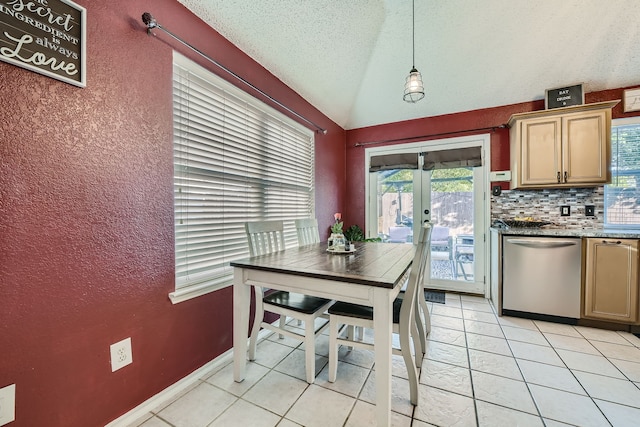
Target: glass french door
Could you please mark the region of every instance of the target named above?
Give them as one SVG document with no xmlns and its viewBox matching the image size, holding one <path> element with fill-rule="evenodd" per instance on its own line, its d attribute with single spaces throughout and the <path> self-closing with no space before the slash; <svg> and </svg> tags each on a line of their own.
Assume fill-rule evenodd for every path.
<svg viewBox="0 0 640 427">
<path fill-rule="evenodd" d="M 380 237 L 383 242 L 411 244 L 422 223 L 427 221 L 432 224 L 430 274 L 424 285 L 428 288 L 478 294 L 486 294 L 485 275 L 487 246 L 485 239 L 488 223 L 489 198 L 484 196 L 488 185 L 488 173 L 483 166 L 463 166 L 422 170 L 424 152 L 451 149 L 451 144 L 440 145 L 431 143 L 423 145 L 404 146 L 399 150 L 419 152 L 418 169 L 393 169 L 369 173 L 369 198 L 367 216 L 367 230 L 370 237 Z M 477 139 L 466 143 L 478 144 Z M 372 150 L 372 154 L 386 151 Z M 400 152 L 396 148 L 392 153 Z"/>
</svg>

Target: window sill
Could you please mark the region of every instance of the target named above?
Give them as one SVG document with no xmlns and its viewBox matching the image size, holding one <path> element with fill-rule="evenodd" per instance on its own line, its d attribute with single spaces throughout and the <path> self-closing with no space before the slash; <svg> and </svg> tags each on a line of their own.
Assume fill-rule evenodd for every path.
<svg viewBox="0 0 640 427">
<path fill-rule="evenodd" d="M 175 304 L 189 300 L 215 291 L 225 288 L 232 285 L 229 283 L 223 283 L 209 282 L 207 283 L 194 285 L 177 289 L 176 291 L 169 293 L 169 298 L 173 304 Z"/>
</svg>

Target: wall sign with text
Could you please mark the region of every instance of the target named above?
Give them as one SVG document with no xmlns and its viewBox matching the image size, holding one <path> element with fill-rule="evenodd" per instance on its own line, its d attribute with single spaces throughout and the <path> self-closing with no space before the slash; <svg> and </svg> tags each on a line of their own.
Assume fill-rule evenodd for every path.
<svg viewBox="0 0 640 427">
<path fill-rule="evenodd" d="M 13 64 L 80 87 L 86 87 L 86 9 L 68 0 L 0 0 L 0 60 Z"/>
<path fill-rule="evenodd" d="M 560 88 L 546 90 L 545 103 L 545 109 L 559 108 L 564 107 L 584 104 L 584 93 L 582 84 L 578 84 L 576 85 Z"/>
</svg>

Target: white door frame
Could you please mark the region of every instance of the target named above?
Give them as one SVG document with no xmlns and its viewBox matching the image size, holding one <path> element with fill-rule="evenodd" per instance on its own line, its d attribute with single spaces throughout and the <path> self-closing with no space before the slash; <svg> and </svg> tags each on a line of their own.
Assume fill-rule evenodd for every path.
<svg viewBox="0 0 640 427">
<path fill-rule="evenodd" d="M 365 226 L 367 237 L 377 237 L 377 216 L 370 214 L 377 211 L 377 190 L 374 175 L 369 173 L 370 160 L 372 156 L 390 154 L 409 153 L 464 148 L 474 146 L 480 146 L 482 151 L 483 165 L 483 173 L 481 179 L 483 197 L 476 209 L 481 210 L 483 219 L 482 224 L 475 222 L 474 227 L 481 227 L 482 243 L 476 247 L 483 251 L 483 280 L 476 280 L 484 283 L 484 294 L 487 298 L 489 294 L 490 272 L 489 240 L 488 235 L 490 223 L 490 207 L 491 202 L 488 193 L 490 186 L 490 146 L 491 139 L 489 134 L 475 135 L 417 142 L 388 146 L 365 148 L 364 164 L 365 184 Z M 422 218 L 421 207 L 414 203 L 414 218 Z M 421 192 L 422 188 L 414 188 L 414 192 Z"/>
</svg>

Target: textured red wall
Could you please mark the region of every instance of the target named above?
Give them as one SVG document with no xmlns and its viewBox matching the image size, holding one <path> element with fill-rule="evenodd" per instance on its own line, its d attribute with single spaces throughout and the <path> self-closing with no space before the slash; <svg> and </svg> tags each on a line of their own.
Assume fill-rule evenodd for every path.
<svg viewBox="0 0 640 427">
<path fill-rule="evenodd" d="M 411 142 L 424 141 L 476 134 L 490 133 L 491 141 L 491 155 L 490 166 L 492 171 L 508 170 L 510 166 L 509 130 L 505 128 L 467 132 L 476 129 L 494 128 L 506 124 L 512 114 L 544 109 L 544 100 L 540 100 L 492 108 L 426 118 L 356 129 L 347 131 L 347 139 L 346 148 L 348 169 L 347 190 L 347 206 L 345 210 L 349 223 L 365 225 L 365 189 L 364 152 L 366 147 L 381 146 Z M 623 89 L 616 89 L 585 94 L 585 103 L 590 103 L 622 99 Z M 613 117 L 617 118 L 636 115 L 623 113 L 622 101 L 613 110 Z M 389 142 L 371 145 L 372 142 L 388 141 L 405 140 L 397 142 Z M 508 189 L 508 183 L 499 183 L 504 189 Z"/>
<path fill-rule="evenodd" d="M 148 10 L 160 23 L 304 116 L 329 129 L 328 134 L 316 136 L 316 197 L 319 220 L 327 228 L 344 198 L 345 132 L 173 0 L 137 1 L 125 0 L 99 1 L 75 0 L 87 9 L 87 88 L 80 88 L 1 62 L 0 73 L 0 387 L 16 383 L 16 426 L 101 426 L 113 420 L 229 349 L 232 344 L 232 292 L 229 288 L 172 306 L 167 294 L 174 289 L 171 102 L 172 48 L 188 55 L 188 51 L 158 31 L 158 37 L 148 37 L 139 16 Z M 131 336 L 134 363 L 112 374 L 109 359 L 109 344 Z"/>
</svg>

